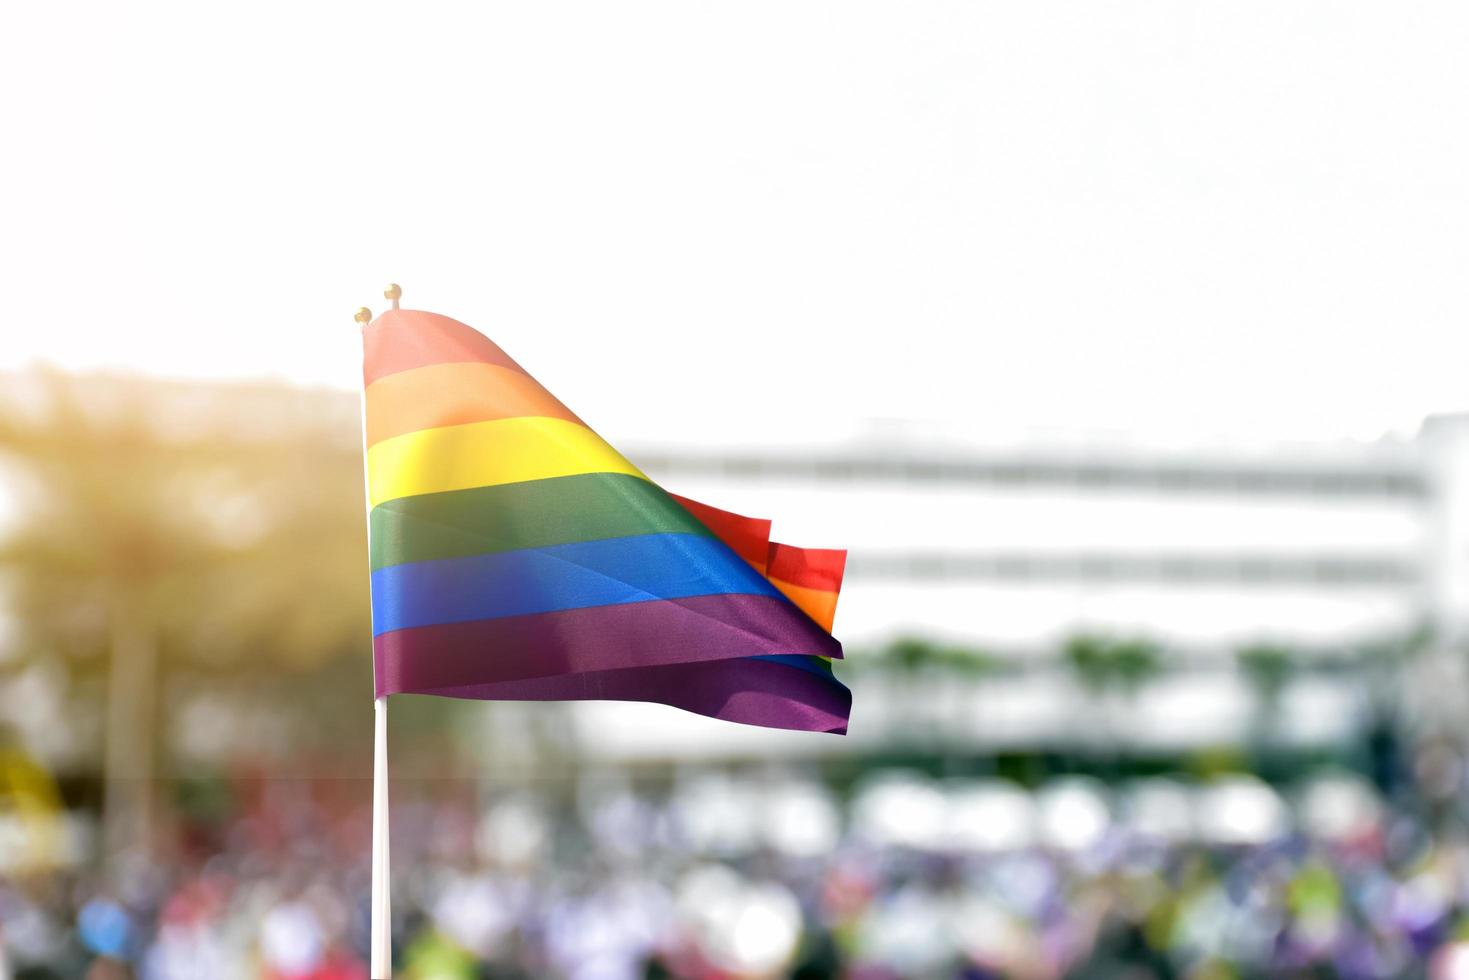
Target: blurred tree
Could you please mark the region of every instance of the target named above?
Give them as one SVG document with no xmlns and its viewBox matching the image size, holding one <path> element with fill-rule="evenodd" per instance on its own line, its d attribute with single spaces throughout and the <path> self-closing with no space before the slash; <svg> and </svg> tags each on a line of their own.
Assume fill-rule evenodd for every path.
<svg viewBox="0 0 1469 980">
<path fill-rule="evenodd" d="M 1159 647 L 1152 642 L 1136 639 L 1126 639 L 1113 643 L 1110 650 L 1111 671 L 1115 686 L 1128 698 L 1134 697 L 1140 688 L 1158 676 L 1163 666 Z"/>
<path fill-rule="evenodd" d="M 1089 635 L 1078 635 L 1067 640 L 1064 649 L 1064 656 L 1071 670 L 1084 690 L 1094 697 L 1100 697 L 1110 683 L 1110 665 L 1107 655 L 1107 642 L 1102 638 Z"/>
<path fill-rule="evenodd" d="M 1129 708 L 1138 691 L 1162 671 L 1163 663 L 1158 646 L 1143 639 L 1117 639 L 1085 634 L 1069 638 L 1064 647 L 1063 656 L 1095 710 L 1089 713 L 1099 720 L 1099 726 L 1110 755 L 1117 755 L 1118 727 L 1113 718 L 1116 708 Z"/>
<path fill-rule="evenodd" d="M 227 675 L 264 677 L 315 666 L 349 652 L 362 659 L 366 679 L 367 609 L 361 469 L 353 402 L 346 396 L 265 385 L 208 386 L 96 376 L 74 377 L 46 374 L 21 377 L 6 386 L 0 406 L 0 448 L 9 458 L 18 520 L 0 550 L 8 571 L 22 650 L 33 656 L 64 656 L 79 673 L 105 661 L 107 678 L 102 764 L 105 775 L 104 855 L 111 856 L 146 845 L 159 737 L 157 719 L 161 672 L 176 663 Z"/>
<path fill-rule="evenodd" d="M 935 644 L 919 637 L 899 637 L 883 650 L 883 656 L 892 662 L 899 670 L 909 673 L 915 672 L 937 658 L 939 649 Z"/>
<path fill-rule="evenodd" d="M 1132 697 L 1140 687 L 1159 673 L 1162 666 L 1159 648 L 1146 640 L 1132 639 L 1117 640 L 1089 635 L 1079 635 L 1068 639 L 1063 655 L 1085 689 L 1099 697 L 1115 690 Z"/>
<path fill-rule="evenodd" d="M 1242 647 L 1236 654 L 1237 664 L 1252 690 L 1254 697 L 1254 721 L 1251 727 L 1255 738 L 1265 749 L 1273 746 L 1279 735 L 1281 707 L 1284 692 L 1296 674 L 1297 658 L 1291 650 L 1275 644 L 1261 643 Z"/>
<path fill-rule="evenodd" d="M 856 677 L 873 662 L 886 674 L 886 683 L 905 722 L 903 732 L 914 741 L 935 744 L 944 736 L 945 728 L 951 722 L 936 707 L 956 694 L 963 698 L 962 688 L 970 689 L 989 680 L 1003 666 L 991 653 L 974 647 L 944 645 L 916 636 L 895 638 L 872 657 L 860 656 L 842 664 L 843 671 L 851 670 Z"/>
</svg>

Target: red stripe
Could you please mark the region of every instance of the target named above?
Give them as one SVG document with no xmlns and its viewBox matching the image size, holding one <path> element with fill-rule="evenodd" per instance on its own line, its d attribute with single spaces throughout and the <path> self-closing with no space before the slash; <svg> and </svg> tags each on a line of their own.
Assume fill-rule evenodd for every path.
<svg viewBox="0 0 1469 980">
<path fill-rule="evenodd" d="M 766 573 L 768 577 L 806 588 L 822 591 L 839 592 L 842 582 L 847 554 L 845 550 L 800 548 L 773 541 L 769 543 Z"/>
<path fill-rule="evenodd" d="M 675 494 L 670 495 L 684 507 L 732 550 L 763 574 L 767 571 L 766 567 L 771 521 L 767 519 L 752 518 L 719 509 Z"/>
<path fill-rule="evenodd" d="M 364 384 L 369 385 L 380 378 L 416 368 L 437 364 L 475 362 L 494 364 L 524 372 L 520 366 L 493 342 L 469 326 L 446 316 L 418 310 L 389 310 L 364 328 Z"/>
</svg>

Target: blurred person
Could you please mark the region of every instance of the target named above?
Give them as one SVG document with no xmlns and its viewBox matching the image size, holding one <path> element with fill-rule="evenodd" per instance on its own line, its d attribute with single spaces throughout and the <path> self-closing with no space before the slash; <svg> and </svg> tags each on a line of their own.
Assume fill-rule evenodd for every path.
<svg viewBox="0 0 1469 980">
<path fill-rule="evenodd" d="M 126 963 L 107 957 L 103 956 L 95 959 L 89 967 L 83 980 L 133 980 L 134 974 Z"/>
<path fill-rule="evenodd" d="M 264 980 L 360 980 L 364 965 L 337 945 L 330 914 L 323 914 L 320 889 L 313 889 L 307 894 L 279 902 L 268 911 L 261 925 L 260 946 Z"/>
<path fill-rule="evenodd" d="M 666 942 L 673 909 L 668 894 L 658 883 L 632 874 L 622 874 L 602 884 L 557 896 L 545 910 L 544 935 L 549 962 L 560 975 L 575 980 L 636 980 L 643 975 L 646 964 Z"/>
</svg>

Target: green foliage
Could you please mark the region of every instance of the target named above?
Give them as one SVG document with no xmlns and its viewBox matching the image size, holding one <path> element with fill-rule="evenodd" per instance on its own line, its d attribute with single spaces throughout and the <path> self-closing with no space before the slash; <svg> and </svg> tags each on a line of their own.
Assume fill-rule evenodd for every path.
<svg viewBox="0 0 1469 980">
<path fill-rule="evenodd" d="M 1064 648 L 1064 655 L 1070 667 L 1087 689 L 1095 693 L 1116 689 L 1131 693 L 1162 670 L 1161 652 L 1156 645 L 1141 639 L 1113 639 L 1092 635 L 1079 635 L 1068 640 Z"/>
<path fill-rule="evenodd" d="M 933 662 L 936 658 L 937 646 L 919 638 L 902 638 L 893 642 L 882 654 L 897 667 L 907 670 L 912 670 Z"/>
<path fill-rule="evenodd" d="M 915 637 L 904 637 L 894 641 L 877 653 L 877 658 L 884 663 L 905 672 L 912 672 L 929 668 L 942 668 L 965 674 L 987 674 L 997 669 L 1001 665 L 997 659 L 985 651 L 973 648 L 939 644 Z"/>
<path fill-rule="evenodd" d="M 1113 644 L 1110 653 L 1113 674 L 1120 687 L 1132 691 L 1154 677 L 1161 671 L 1162 664 L 1159 648 L 1145 640 L 1122 640 Z"/>
<path fill-rule="evenodd" d="M 1183 767 L 1186 772 L 1198 779 L 1205 781 L 1223 776 L 1250 772 L 1250 761 L 1237 746 L 1217 745 L 1197 750 L 1188 756 Z"/>
<path fill-rule="evenodd" d="M 1256 644 L 1240 649 L 1236 655 L 1237 664 L 1261 699 L 1272 703 L 1277 699 L 1295 672 L 1297 659 L 1293 652 L 1281 646 L 1269 644 Z"/>
</svg>

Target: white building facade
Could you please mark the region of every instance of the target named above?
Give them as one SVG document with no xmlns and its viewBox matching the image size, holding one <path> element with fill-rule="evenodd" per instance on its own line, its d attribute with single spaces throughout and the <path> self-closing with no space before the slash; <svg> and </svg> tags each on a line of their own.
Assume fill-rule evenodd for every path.
<svg viewBox="0 0 1469 980">
<path fill-rule="evenodd" d="M 1352 667 L 1387 657 L 1395 693 L 1430 718 L 1460 710 L 1464 687 L 1458 652 L 1469 633 L 1469 417 L 1437 417 L 1414 439 L 1321 447 L 1146 449 L 1089 444 L 980 446 L 920 440 L 904 433 L 815 449 L 710 450 L 681 447 L 631 447 L 628 454 L 668 489 L 742 513 L 774 518 L 774 537 L 802 545 L 851 550 L 835 631 L 847 646 L 856 701 L 848 750 L 923 731 L 980 747 L 1034 747 L 1093 739 L 1099 727 L 1139 748 L 1174 749 L 1240 742 L 1261 725 L 1260 691 L 1240 664 L 1239 651 L 1263 645 L 1289 652 L 1294 668 L 1279 695 L 1277 738 L 1306 746 L 1350 737 L 1377 708 L 1379 674 Z M 869 677 L 857 662 L 905 636 L 972 651 L 1005 667 L 978 677 L 931 679 L 922 695 L 903 694 L 888 673 Z M 1161 670 L 1125 695 L 1084 689 L 1063 656 L 1067 640 L 1080 635 L 1145 640 L 1156 646 Z M 598 705 L 587 730 L 631 733 L 602 749 L 617 755 L 677 744 L 689 753 L 724 752 L 732 737 L 698 719 L 659 715 L 657 724 L 606 726 L 600 714 L 626 708 Z M 800 751 L 813 740 L 775 736 L 784 751 Z M 818 738 L 817 752 L 839 749 Z"/>
</svg>

